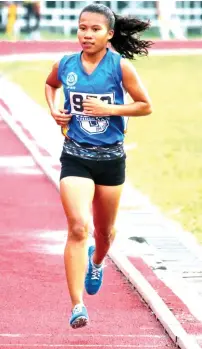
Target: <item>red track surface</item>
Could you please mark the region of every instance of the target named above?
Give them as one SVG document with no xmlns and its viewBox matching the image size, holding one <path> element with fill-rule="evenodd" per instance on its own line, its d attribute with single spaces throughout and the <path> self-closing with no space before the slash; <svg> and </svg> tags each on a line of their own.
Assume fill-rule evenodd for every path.
<svg viewBox="0 0 202 349">
<path fill-rule="evenodd" d="M 78 330 L 72 330 L 68 324 L 70 304 L 66 287 L 62 254 L 53 254 L 46 248 L 61 241 L 61 230 L 66 230 L 66 224 L 58 193 L 56 189 L 38 169 L 38 174 L 24 174 L 11 171 L 11 167 L 2 167 L 0 162 L 0 210 L 1 214 L 0 227 L 0 244 L 1 248 L 0 263 L 1 278 L 0 289 L 1 304 L 0 333 L 0 349 L 7 347 L 10 349 L 25 348 L 31 349 L 48 347 L 75 348 L 119 348 L 170 349 L 175 347 L 164 331 L 162 327 L 147 307 L 110 260 L 107 261 L 104 285 L 99 295 L 92 297 L 85 295 L 85 299 L 91 321 L 88 327 Z M 30 156 L 25 148 L 13 134 L 4 122 L 0 120 L 0 160 L 5 157 Z M 41 236 L 47 231 L 51 232 L 56 242 L 47 235 Z M 38 168 L 34 165 L 35 170 Z"/>
<path fill-rule="evenodd" d="M 2 41 L 1 46 L 0 55 L 17 54 L 30 53 L 55 52 L 61 52 L 76 51 L 80 50 L 80 46 L 77 41 L 62 41 L 56 40 L 58 41 L 20 41 L 16 42 Z M 174 40 L 165 41 L 159 40 L 155 40 L 152 49 L 197 49 L 202 48 L 202 40 L 184 40 L 186 41 Z"/>
</svg>

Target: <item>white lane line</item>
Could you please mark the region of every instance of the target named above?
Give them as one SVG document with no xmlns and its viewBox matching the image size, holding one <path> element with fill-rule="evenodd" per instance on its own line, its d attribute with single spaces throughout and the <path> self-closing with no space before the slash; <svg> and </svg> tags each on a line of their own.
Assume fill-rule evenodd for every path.
<svg viewBox="0 0 202 349">
<path fill-rule="evenodd" d="M 46 60 L 56 60 L 62 58 L 62 56 L 68 53 L 62 51 L 58 53 L 53 52 L 45 53 L 34 53 L 16 54 L 0 55 L 0 62 L 5 63 L 3 62 L 24 61 L 32 61 L 37 60 L 35 61 Z M 152 56 L 167 56 L 192 55 L 198 55 L 202 54 L 202 49 L 200 48 L 186 48 L 182 49 L 178 48 L 176 49 L 155 49 L 149 51 L 149 55 Z M 70 54 L 74 53 L 73 50 L 72 52 L 68 52 Z"/>
<path fill-rule="evenodd" d="M 33 99 L 26 94 L 20 86 L 13 83 L 4 78 L 2 78 L 0 82 L 4 88 L 2 89 L 1 93 L 1 97 L 6 105 L 8 106 L 11 111 L 12 115 L 9 115 L 5 108 L 0 105 L 0 114 L 5 117 L 14 119 L 17 125 L 22 128 L 23 133 L 26 134 L 27 131 L 32 138 L 32 143 L 39 148 L 43 149 L 47 154 L 51 154 L 51 157 L 42 155 L 47 159 L 44 161 L 51 161 L 53 165 L 60 165 L 59 159 L 61 152 L 63 146 L 64 138 L 61 134 L 60 126 L 59 128 L 53 119 L 46 109 L 37 104 Z M 27 115 L 27 110 L 29 110 L 29 118 Z M 8 97 L 12 95 L 12 98 Z M 23 101 L 20 104 L 19 101 Z"/>
<path fill-rule="evenodd" d="M 0 173 L 8 173 L 17 174 L 34 175 L 38 175 L 42 174 L 42 172 L 36 165 L 36 164 L 31 156 L 0 156 Z"/>
<path fill-rule="evenodd" d="M 61 51 L 60 53 L 56 53 L 52 52 L 48 53 L 38 53 L 16 54 L 0 55 L 0 62 L 5 62 L 22 61 L 30 61 L 34 60 L 38 61 L 45 60 L 53 60 L 62 58 L 67 52 L 64 52 Z M 68 52 L 70 54 L 74 53 L 72 52 Z"/>
<path fill-rule="evenodd" d="M 187 48 L 181 49 L 183 48 L 180 48 L 176 49 L 160 49 L 150 50 L 149 54 L 153 56 L 174 56 L 191 55 L 201 55 L 202 53 L 202 49 L 200 48 Z"/>
<path fill-rule="evenodd" d="M 11 169 L 6 169 L 0 172 L 7 173 L 17 174 L 24 175 L 41 175 L 43 174 L 41 170 L 36 168 L 36 169 L 19 168 L 12 168 L 14 169 L 9 168 Z"/>
<path fill-rule="evenodd" d="M 36 167 L 36 164 L 32 157 L 32 156 L 27 155 L 29 156 L 23 155 L 25 156 L 16 156 L 7 155 L 3 156 L 0 156 L 0 167 Z M 52 158 L 50 157 L 52 156 L 45 156 L 46 160 L 50 162 L 50 164 L 55 165 L 59 164 L 58 163 L 54 163 Z"/>
<path fill-rule="evenodd" d="M 19 167 L 23 166 L 30 167 L 36 167 L 36 164 L 32 157 L 33 156 L 0 156 L 0 167 Z"/>
<path fill-rule="evenodd" d="M 145 278 L 122 253 L 118 250 L 112 246 L 109 252 L 110 257 L 126 277 L 134 286 L 145 301 L 153 311 L 156 316 L 167 332 L 173 341 L 177 345 L 182 349 L 201 349 L 194 338 L 185 331 L 181 324 L 170 310 L 163 300 Z"/>
<path fill-rule="evenodd" d="M 41 155 L 41 154 L 37 146 L 33 141 L 29 139 L 22 129 L 16 122 L 17 121 L 10 119 L 4 111 L 1 115 L 3 119 L 12 130 L 14 133 L 20 140 L 28 150 L 32 156 L 35 161 L 42 170 L 53 183 L 58 183 L 58 170 L 54 169 L 50 164 L 50 161 L 48 161 L 47 157 Z M 1 105 L 0 108 L 1 110 Z"/>
</svg>

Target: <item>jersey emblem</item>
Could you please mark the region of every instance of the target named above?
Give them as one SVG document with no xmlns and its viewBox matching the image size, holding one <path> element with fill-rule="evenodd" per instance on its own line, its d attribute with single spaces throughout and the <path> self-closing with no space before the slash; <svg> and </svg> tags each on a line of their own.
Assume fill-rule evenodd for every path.
<svg viewBox="0 0 202 349">
<path fill-rule="evenodd" d="M 77 73 L 76 75 L 74 72 L 70 72 L 67 76 L 67 78 L 66 82 L 68 86 L 74 86 L 76 83 L 78 79 Z"/>
</svg>

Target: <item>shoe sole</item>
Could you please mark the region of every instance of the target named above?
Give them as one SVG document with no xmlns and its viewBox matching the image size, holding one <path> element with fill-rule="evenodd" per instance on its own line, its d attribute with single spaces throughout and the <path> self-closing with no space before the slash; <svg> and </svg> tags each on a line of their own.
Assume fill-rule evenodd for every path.
<svg viewBox="0 0 202 349">
<path fill-rule="evenodd" d="M 81 317 L 83 316 L 79 317 L 76 319 L 70 324 L 73 329 L 75 329 L 83 327 L 87 325 L 88 323 L 88 319 L 85 317 Z"/>
<path fill-rule="evenodd" d="M 91 291 L 90 293 L 85 286 L 85 289 L 87 294 L 90 295 L 96 295 L 100 290 L 102 285 L 101 285 L 98 290 L 97 290 L 93 292 Z"/>
</svg>

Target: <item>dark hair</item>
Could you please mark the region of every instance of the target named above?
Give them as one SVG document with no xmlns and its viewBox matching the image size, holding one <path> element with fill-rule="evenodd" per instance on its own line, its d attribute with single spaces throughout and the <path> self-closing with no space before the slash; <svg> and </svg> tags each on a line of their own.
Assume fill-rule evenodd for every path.
<svg viewBox="0 0 202 349">
<path fill-rule="evenodd" d="M 108 21 L 109 29 L 114 29 L 114 37 L 110 40 L 111 44 L 116 51 L 120 53 L 123 57 L 131 59 L 135 59 L 135 55 L 148 55 L 148 49 L 153 43 L 147 40 L 141 40 L 139 37 L 140 33 L 148 29 L 150 25 L 149 21 L 145 22 L 140 20 L 133 16 L 126 16 L 124 17 L 116 14 L 108 7 L 102 4 L 93 3 L 87 6 L 81 11 L 80 15 L 85 12 L 89 12 L 98 13 L 104 15 Z"/>
</svg>

